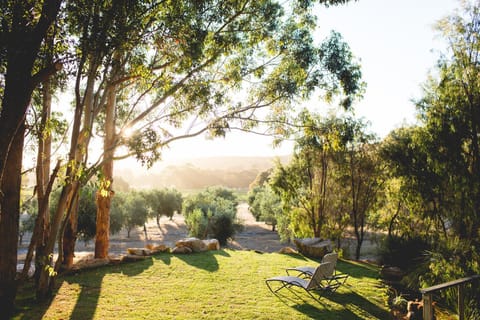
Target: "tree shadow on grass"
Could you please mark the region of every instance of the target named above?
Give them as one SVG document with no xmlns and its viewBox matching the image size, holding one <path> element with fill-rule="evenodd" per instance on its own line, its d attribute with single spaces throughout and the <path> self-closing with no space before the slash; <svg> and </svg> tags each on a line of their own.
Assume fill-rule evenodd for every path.
<svg viewBox="0 0 480 320">
<path fill-rule="evenodd" d="M 169 265 L 171 264 L 171 260 L 172 254 L 170 253 L 160 253 L 158 254 L 152 255 L 153 259 L 162 261 L 165 265 Z"/>
<path fill-rule="evenodd" d="M 352 319 L 392 319 L 392 315 L 387 311 L 379 307 L 363 297 L 353 292 L 345 292 L 341 293 L 337 292 L 312 292 L 314 298 L 310 297 L 307 293 L 293 289 L 285 290 L 288 294 L 280 292 L 275 294 L 284 304 L 298 311 L 312 319 L 336 319 L 341 320 Z M 338 307 L 332 309 L 333 304 Z M 338 306 L 343 306 L 339 310 Z"/>
<path fill-rule="evenodd" d="M 95 313 L 98 302 L 100 296 L 103 279 L 107 274 L 120 273 L 130 277 L 140 274 L 152 266 L 153 262 L 151 256 L 142 261 L 122 263 L 112 267 L 101 267 L 97 269 L 83 272 L 89 272 L 82 277 L 80 282 L 78 277 L 73 276 L 64 278 L 64 281 L 70 284 L 79 284 L 81 290 L 74 308 L 71 314 L 71 319 L 92 319 Z"/>
<path fill-rule="evenodd" d="M 326 298 L 331 301 L 344 306 L 345 310 L 357 310 L 357 313 L 361 313 L 363 317 L 361 318 L 377 319 L 392 319 L 391 313 L 381 308 L 366 298 L 352 291 L 348 292 L 336 292 L 330 295 Z"/>
<path fill-rule="evenodd" d="M 301 290 L 298 293 L 296 289 L 288 289 L 288 294 L 280 292 L 274 294 L 287 306 L 296 310 L 312 319 L 344 320 L 347 319 L 362 319 L 357 316 L 352 311 L 347 308 L 340 310 L 332 310 L 325 295 L 329 294 L 325 292 L 320 293 L 316 292 L 312 292 L 313 298 L 305 292 Z"/>
<path fill-rule="evenodd" d="M 218 255 L 227 257 L 231 256 L 224 250 L 216 250 L 214 251 L 208 251 L 199 253 L 183 254 L 176 254 L 175 257 L 194 267 L 210 272 L 214 272 L 218 270 L 219 266 L 218 261 L 216 257 Z"/>
<path fill-rule="evenodd" d="M 151 257 L 142 261 L 122 263 L 114 266 L 111 265 L 98 267 L 93 267 L 89 269 L 79 270 L 78 272 L 62 275 L 57 278 L 56 291 L 60 290 L 65 285 L 78 285 L 78 289 L 71 290 L 78 290 L 77 296 L 77 300 L 70 315 L 69 319 L 80 319 L 84 320 L 93 319 L 98 303 L 102 289 L 102 283 L 105 276 L 109 274 L 118 273 L 131 277 L 140 274 L 152 266 L 153 262 Z M 22 315 L 22 311 L 18 312 L 18 317 L 15 319 L 29 319 L 33 320 L 38 319 L 43 319 L 45 315 L 55 300 L 51 300 L 40 304 L 34 300 L 33 295 L 27 300 L 20 302 L 25 305 L 35 305 L 35 314 L 30 313 Z M 78 273 L 82 273 L 82 277 L 77 277 Z"/>
</svg>

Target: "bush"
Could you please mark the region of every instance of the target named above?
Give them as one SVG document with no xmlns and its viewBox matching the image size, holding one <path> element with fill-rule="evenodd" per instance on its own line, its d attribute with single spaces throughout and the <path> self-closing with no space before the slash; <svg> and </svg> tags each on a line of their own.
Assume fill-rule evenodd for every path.
<svg viewBox="0 0 480 320">
<path fill-rule="evenodd" d="M 236 233 L 237 229 L 241 228 L 241 226 L 234 223 L 234 217 L 227 214 L 218 214 L 220 215 L 213 216 L 210 223 L 210 228 L 209 233 L 211 233 L 211 236 L 219 241 L 221 245 L 225 245 L 228 239 L 229 239 Z"/>
<path fill-rule="evenodd" d="M 203 213 L 202 210 L 197 208 L 186 216 L 185 221 L 187 227 L 189 231 L 190 236 L 201 238 L 205 238 L 207 233 L 208 221 L 208 216 Z"/>
<path fill-rule="evenodd" d="M 407 272 L 411 271 L 412 267 L 419 264 L 425 260 L 425 254 L 427 250 L 430 250 L 430 246 L 426 240 L 421 237 L 406 238 L 395 236 L 390 236 L 385 239 L 380 249 L 380 258 L 382 264 L 398 267 Z"/>
<path fill-rule="evenodd" d="M 475 274 L 480 274 L 480 255 L 478 245 L 475 241 L 460 239 L 457 237 L 450 237 L 447 241 L 437 244 L 433 250 L 428 252 L 428 258 L 427 271 L 418 276 L 419 287 L 427 287 L 458 279 Z M 466 285 L 464 289 L 465 311 L 466 319 L 480 319 L 480 290 L 478 290 L 478 279 L 470 285 Z M 442 290 L 437 298 L 442 299 L 451 309 L 456 309 L 458 296 L 457 290 Z"/>
<path fill-rule="evenodd" d="M 185 216 L 187 227 L 191 236 L 197 237 L 202 239 L 209 236 L 217 239 L 222 245 L 226 244 L 227 240 L 233 237 L 236 231 L 240 227 L 236 220 L 236 207 L 238 203 L 236 198 L 232 192 L 227 189 L 217 188 L 209 188 L 204 191 L 188 199 L 185 205 Z"/>
</svg>

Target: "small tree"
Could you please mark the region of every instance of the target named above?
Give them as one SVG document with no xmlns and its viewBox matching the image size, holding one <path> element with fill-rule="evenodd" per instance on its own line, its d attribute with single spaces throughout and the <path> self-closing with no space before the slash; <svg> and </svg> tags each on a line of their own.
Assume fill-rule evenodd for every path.
<svg viewBox="0 0 480 320">
<path fill-rule="evenodd" d="M 337 153 L 345 144 L 346 135 L 342 120 L 335 117 L 323 119 L 317 115 L 304 112 L 299 116 L 298 125 L 302 130 L 296 139 L 296 150 L 291 162 L 287 165 L 277 164 L 271 179 L 272 189 L 281 197 L 285 216 L 289 217 L 289 227 L 293 236 L 300 237 L 321 237 L 322 230 L 333 210 L 332 202 L 334 197 L 332 184 L 336 182 L 332 178 L 332 163 Z"/>
<path fill-rule="evenodd" d="M 127 229 L 127 237 L 129 238 L 132 229 L 139 226 L 144 226 L 145 237 L 148 238 L 145 225 L 148 217 L 148 212 L 145 199 L 140 193 L 136 192 L 131 192 L 127 197 L 125 205 L 126 214 L 125 226 Z"/>
<path fill-rule="evenodd" d="M 369 214 L 372 212 L 377 201 L 377 195 L 379 191 L 383 186 L 383 165 L 377 151 L 378 147 L 375 136 L 366 132 L 367 125 L 362 121 L 349 118 L 344 119 L 345 144 L 337 161 L 340 175 L 340 183 L 342 186 L 340 194 L 342 194 L 347 205 L 357 242 L 355 253 L 355 258 L 359 260 L 361 247 L 363 243 L 365 235 L 365 229 L 369 218 Z"/>
<path fill-rule="evenodd" d="M 150 190 L 144 194 L 147 205 L 150 211 L 151 216 L 156 217 L 157 226 L 161 231 L 160 222 L 160 217 L 163 216 L 169 217 L 171 220 L 175 213 L 180 213 L 182 210 L 182 205 L 183 201 L 182 194 L 178 191 L 174 189 L 165 189 L 161 190 Z"/>
<path fill-rule="evenodd" d="M 186 200 L 184 213 L 186 218 L 186 222 L 190 235 L 201 238 L 206 238 L 209 236 L 216 238 L 222 245 L 226 244 L 227 240 L 232 237 L 236 231 L 240 226 L 236 220 L 236 208 L 238 204 L 235 196 L 232 191 L 222 188 L 209 188 L 204 191 L 197 194 Z"/>
<path fill-rule="evenodd" d="M 125 227 L 127 231 L 127 237 L 130 238 L 131 232 L 135 227 L 144 226 L 146 239 L 147 237 L 145 224 L 148 218 L 148 211 L 146 201 L 142 193 L 134 191 L 127 193 L 117 193 L 112 202 L 112 217 L 115 217 L 111 220 L 110 225 L 113 231 L 119 231 L 121 227 Z"/>
<path fill-rule="evenodd" d="M 282 213 L 282 205 L 280 197 L 276 194 L 273 191 L 269 185 L 266 185 L 262 187 L 257 187 L 252 190 L 249 194 L 249 202 L 250 210 L 258 222 L 259 221 L 263 221 L 272 226 L 272 231 L 276 231 L 275 230 L 277 223 L 277 219 Z"/>
</svg>

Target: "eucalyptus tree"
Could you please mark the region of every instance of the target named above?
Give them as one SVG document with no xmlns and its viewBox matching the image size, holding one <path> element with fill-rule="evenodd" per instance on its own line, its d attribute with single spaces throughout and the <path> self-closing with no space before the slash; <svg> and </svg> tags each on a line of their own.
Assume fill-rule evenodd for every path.
<svg viewBox="0 0 480 320">
<path fill-rule="evenodd" d="M 334 117 L 323 119 L 321 117 L 304 112 L 300 117 L 299 126 L 303 128 L 303 132 L 297 137 L 294 156 L 291 162 L 286 167 L 278 163 L 273 174 L 270 182 L 274 190 L 281 196 L 284 207 L 284 212 L 290 213 L 290 224 L 294 235 L 302 237 L 309 236 L 320 237 L 329 231 L 324 229 L 328 220 L 335 214 L 334 201 L 337 191 L 335 187 L 336 182 L 333 178 L 333 170 L 338 153 L 345 149 L 345 145 L 350 139 L 349 132 L 345 130 L 344 122 L 340 118 Z"/>
<path fill-rule="evenodd" d="M 427 149 L 429 145 L 435 144 L 434 140 L 426 134 L 423 127 L 411 127 L 409 128 L 401 128 L 393 131 L 383 140 L 380 152 L 382 157 L 387 163 L 389 171 L 389 180 L 396 179 L 400 185 L 396 187 L 399 193 L 397 197 L 390 197 L 390 201 L 395 201 L 394 210 L 399 214 L 393 214 L 390 224 L 392 226 L 398 215 L 404 212 L 406 216 L 397 224 L 397 228 L 402 226 L 404 222 L 412 220 L 408 216 L 414 212 L 418 217 L 416 222 L 407 226 L 417 225 L 420 227 L 409 230 L 394 230 L 389 226 L 389 233 L 396 232 L 405 235 L 430 236 L 435 233 L 444 238 L 448 238 L 447 229 L 448 225 L 446 207 L 442 201 L 447 200 L 450 189 L 442 186 L 441 177 L 435 168 L 435 162 L 430 160 Z M 391 203 L 385 205 L 391 207 Z"/>
<path fill-rule="evenodd" d="M 0 125 L 0 232 L 3 236 L 0 246 L 0 308 L 2 312 L 1 317 L 8 318 L 13 311 L 13 304 L 16 293 L 17 285 L 15 280 L 17 260 L 17 244 L 20 197 L 20 180 L 24 142 L 25 127 L 25 117 L 30 101 L 32 93 L 39 83 L 46 79 L 61 66 L 55 62 L 42 69 L 33 67 L 40 58 L 38 54 L 42 43 L 49 29 L 54 22 L 59 11 L 61 0 L 47 0 L 42 2 L 28 1 L 2 1 L 0 5 L 0 89 L 1 102 Z"/>
<path fill-rule="evenodd" d="M 351 57 L 338 34 L 334 34 L 319 47 L 315 47 L 311 33 L 315 25 L 315 19 L 307 13 L 311 3 L 291 1 L 289 7 L 270 1 L 205 1 L 201 2 L 177 1 L 156 3 L 148 10 L 135 10 L 149 15 L 136 17 L 137 21 L 143 21 L 145 27 L 124 30 L 122 39 L 131 39 L 131 43 L 123 42 L 112 51 L 112 64 L 107 70 L 104 91 L 107 110 L 101 122 L 105 140 L 104 154 L 100 161 L 103 165 L 103 187 L 97 199 L 98 209 L 97 216 L 106 218 L 97 220 L 97 232 L 96 257 L 106 256 L 108 247 L 108 204 L 111 198 L 112 159 L 133 156 L 148 166 L 160 158 L 162 150 L 172 141 L 205 133 L 211 136 L 225 135 L 229 130 L 252 130 L 257 123 L 265 121 L 258 115 L 260 109 L 272 110 L 270 121 L 278 121 L 295 102 L 308 97 L 316 89 L 327 91 L 329 96 L 344 92 L 343 106 L 348 107 L 360 90 L 358 66 L 351 62 Z M 132 16 L 124 7 L 119 14 L 125 26 Z M 126 146 L 126 153 L 114 155 L 113 150 L 121 151 L 120 146 Z M 190 128 L 180 132 L 180 126 Z"/>
<path fill-rule="evenodd" d="M 365 236 L 365 229 L 369 219 L 369 215 L 375 208 L 378 195 L 384 184 L 384 166 L 378 154 L 378 144 L 374 135 L 367 132 L 367 124 L 361 120 L 357 120 L 347 117 L 343 119 L 344 144 L 337 161 L 337 168 L 340 172 L 339 189 L 347 206 L 354 232 L 357 241 L 355 253 L 355 258 L 359 260 L 361 247 Z"/>
<path fill-rule="evenodd" d="M 480 226 L 480 76 L 480 7 L 477 3 L 464 2 L 462 14 L 453 15 L 440 21 L 437 26 L 449 44 L 448 50 L 438 63 L 438 79 L 431 77 L 425 85 L 423 98 L 417 103 L 419 115 L 424 125 L 425 147 L 429 162 L 433 163 L 433 168 L 438 177 L 438 188 L 444 188 L 447 193 L 442 204 L 444 210 L 445 218 L 449 219 L 460 238 L 470 240 L 478 237 L 478 231 Z"/>
</svg>

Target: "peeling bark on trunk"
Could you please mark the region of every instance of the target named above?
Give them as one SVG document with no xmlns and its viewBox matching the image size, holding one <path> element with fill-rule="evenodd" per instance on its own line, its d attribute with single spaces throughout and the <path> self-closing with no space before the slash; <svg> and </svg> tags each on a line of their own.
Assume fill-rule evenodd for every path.
<svg viewBox="0 0 480 320">
<path fill-rule="evenodd" d="M 116 103 L 116 96 L 117 86 L 111 83 L 108 87 L 105 115 L 105 131 L 102 172 L 104 181 L 101 184 L 101 188 L 97 191 L 96 202 L 97 206 L 96 225 L 95 258 L 103 259 L 108 257 L 109 241 L 110 213 L 111 203 L 114 193 L 112 188 L 113 178 L 113 160 L 115 149 L 115 127 L 116 119 L 115 115 Z M 118 61 L 119 57 L 117 52 L 114 56 L 116 66 L 119 66 Z M 115 73 L 119 70 L 114 68 L 112 80 L 115 82 Z"/>
<path fill-rule="evenodd" d="M 109 239 L 110 211 L 111 203 L 114 193 L 112 189 L 113 175 L 113 162 L 114 150 L 115 128 L 115 108 L 116 104 L 115 99 L 115 88 L 111 88 L 108 95 L 105 124 L 106 134 L 104 142 L 104 162 L 102 168 L 103 177 L 104 181 L 101 188 L 97 192 L 96 200 L 97 208 L 96 227 L 95 258 L 108 258 Z"/>
</svg>

